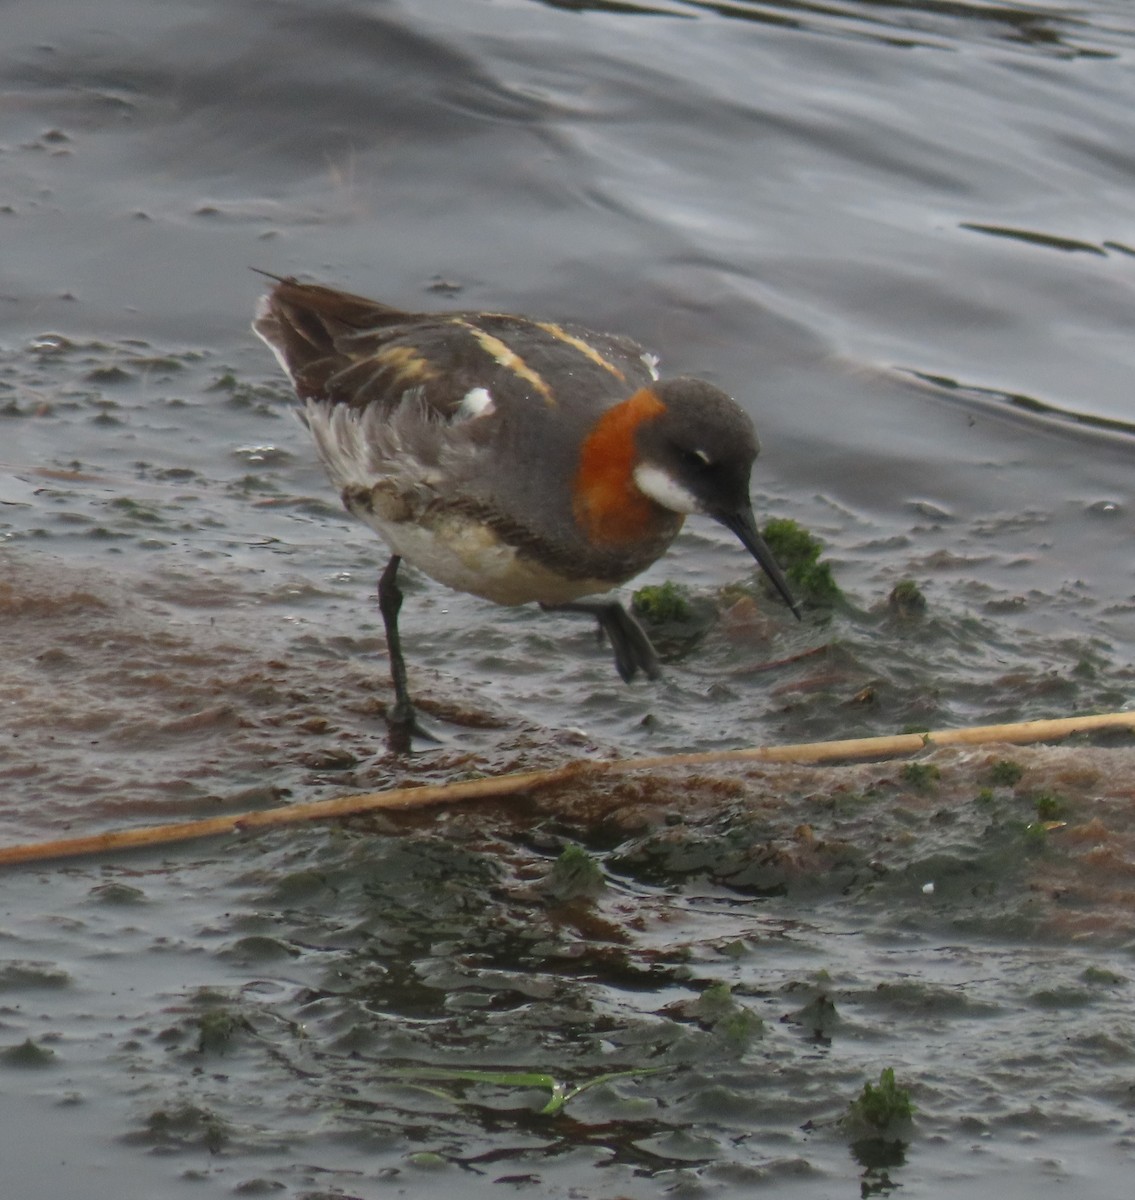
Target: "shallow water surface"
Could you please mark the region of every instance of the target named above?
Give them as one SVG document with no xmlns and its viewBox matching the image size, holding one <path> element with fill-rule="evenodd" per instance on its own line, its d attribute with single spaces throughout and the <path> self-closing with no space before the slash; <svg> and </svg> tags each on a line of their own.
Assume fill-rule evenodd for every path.
<svg viewBox="0 0 1135 1200">
<path fill-rule="evenodd" d="M 1069 8 L 1029 3 L 538 3 L 533 0 L 198 0 L 173 6 L 110 0 L 93 9 L 24 0 L 8 6 L 0 44 L 4 334 L 0 341 L 0 637 L 4 666 L 0 815 L 5 843 L 78 835 L 607 755 L 656 754 L 1124 709 L 1132 701 L 1135 592 L 1131 549 L 1134 21 L 1125 0 Z M 765 1190 L 808 1196 L 1118 1195 L 1131 1171 L 1133 1125 L 1130 739 L 932 754 L 919 763 L 658 773 L 470 806 L 5 871 L 0 922 L 0 1184 L 18 1197 L 205 1195 L 739 1195 Z M 792 517 L 820 537 L 845 599 L 791 620 L 726 532 L 695 520 L 643 581 L 681 583 L 708 619 L 698 637 L 666 636 L 664 683 L 623 686 L 587 624 L 455 595 L 408 570 L 403 622 L 414 691 L 445 744 L 413 759 L 387 754 L 381 716 L 390 695 L 373 588 L 383 548 L 339 508 L 292 413 L 289 389 L 247 325 L 263 282 L 248 267 L 306 275 L 412 308 L 507 308 L 629 333 L 662 356 L 664 370 L 712 378 L 752 412 L 765 445 L 753 482 L 760 517 Z M 871 1145 L 844 1120 L 849 1104 L 889 1066 L 916 1106 L 899 1142 Z M 924 610 L 887 602 L 901 580 L 918 583 Z"/>
</svg>

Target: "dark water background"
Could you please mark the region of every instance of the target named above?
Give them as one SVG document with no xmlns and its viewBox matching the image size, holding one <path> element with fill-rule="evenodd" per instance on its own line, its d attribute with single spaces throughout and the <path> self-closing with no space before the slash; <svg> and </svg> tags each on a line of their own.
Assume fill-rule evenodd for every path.
<svg viewBox="0 0 1135 1200">
<path fill-rule="evenodd" d="M 657 753 L 1120 709 L 1132 700 L 1135 596 L 1132 544 L 1135 18 L 1125 0 L 1062 8 L 1029 3 L 540 3 L 533 1 L 70 3 L 15 0 L 0 29 L 0 647 L 4 656 L 0 818 L 5 843 L 132 826 L 604 753 Z M 665 778 L 499 805 L 7 872 L 0 885 L 0 1191 L 11 1197 L 503 1195 L 854 1196 L 1121 1195 L 1135 1148 L 1132 753 L 1119 745 L 936 756 L 937 778 L 891 765 Z M 524 610 L 504 612 L 410 576 L 404 626 L 417 694 L 451 740 L 436 754 L 406 763 L 385 754 L 383 637 L 370 597 L 382 547 L 340 511 L 296 422 L 275 364 L 247 330 L 260 283 L 248 267 L 305 274 L 406 306 L 512 309 L 631 333 L 660 354 L 668 371 L 710 377 L 747 405 L 766 445 L 753 485 L 760 514 L 793 517 L 821 537 L 848 602 L 797 624 L 755 590 L 746 557 L 723 531 L 694 522 L 646 581 L 677 580 L 720 612 L 698 646 L 672 649 L 664 685 L 622 687 L 589 628 Z M 919 1108 L 905 1153 L 872 1158 L 837 1121 L 849 1100 L 891 1065 Z M 540 1087 L 424 1077 L 423 1069 L 549 1072 L 570 1086 L 624 1071 L 545 1117 Z M 553 864 L 574 845 L 591 852 L 605 886 L 564 886 Z M 926 592 L 925 615 L 901 618 L 885 599 L 907 577 Z"/>
</svg>

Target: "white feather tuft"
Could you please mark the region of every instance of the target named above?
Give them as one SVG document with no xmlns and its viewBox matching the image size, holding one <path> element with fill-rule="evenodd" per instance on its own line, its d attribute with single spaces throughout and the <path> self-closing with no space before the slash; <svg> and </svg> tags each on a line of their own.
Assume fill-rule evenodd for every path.
<svg viewBox="0 0 1135 1200">
<path fill-rule="evenodd" d="M 485 387 L 479 386 L 471 389 L 462 399 L 454 412 L 454 420 L 458 421 L 471 420 L 492 415 L 496 411 L 494 402 L 490 392 Z"/>
</svg>

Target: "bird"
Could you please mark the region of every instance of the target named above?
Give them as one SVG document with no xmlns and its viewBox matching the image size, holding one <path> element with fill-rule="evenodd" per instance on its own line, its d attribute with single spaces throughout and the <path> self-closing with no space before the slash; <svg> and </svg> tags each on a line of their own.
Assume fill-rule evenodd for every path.
<svg viewBox="0 0 1135 1200">
<path fill-rule="evenodd" d="M 548 612 L 589 614 L 607 636 L 622 680 L 660 676 L 659 657 L 637 620 L 615 598 L 591 599 L 632 579 L 664 554 L 690 514 L 706 515 L 731 531 L 762 568 L 798 619 L 802 615 L 783 572 L 757 528 L 749 493 L 751 469 L 760 447 L 751 419 L 735 400 L 711 383 L 688 377 L 659 378 L 657 358 L 626 336 L 594 332 L 578 324 L 481 311 L 411 312 L 324 285 L 262 272 L 275 284 L 259 303 L 252 329 L 271 348 L 294 388 L 320 460 L 347 510 L 378 533 L 392 553 L 377 583 L 395 700 L 385 713 L 392 738 L 431 737 L 417 721 L 397 624 L 403 596 L 396 577 L 403 559 L 442 584 L 504 606 L 535 603 Z"/>
</svg>

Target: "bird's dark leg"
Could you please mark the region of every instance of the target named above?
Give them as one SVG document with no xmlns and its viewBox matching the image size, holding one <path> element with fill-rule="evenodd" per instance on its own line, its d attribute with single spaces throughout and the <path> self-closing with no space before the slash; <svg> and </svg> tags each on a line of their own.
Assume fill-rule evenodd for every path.
<svg viewBox="0 0 1135 1200">
<path fill-rule="evenodd" d="M 397 554 L 391 556 L 378 581 L 378 601 L 385 628 L 391 675 L 395 696 L 395 704 L 387 712 L 386 718 L 390 728 L 392 745 L 398 751 L 410 750 L 410 738 L 416 736 L 431 741 L 438 740 L 419 725 L 415 709 L 409 694 L 407 675 L 397 622 L 404 595 L 396 582 L 401 559 Z"/>
<path fill-rule="evenodd" d="M 624 681 L 629 683 L 641 669 L 649 679 L 658 679 L 661 673 L 658 657 L 648 637 L 634 617 L 619 602 L 576 602 L 554 605 L 541 604 L 542 610 L 549 612 L 581 613 L 592 616 L 598 621 L 601 630 L 606 633 L 614 652 L 617 670 Z"/>
</svg>

